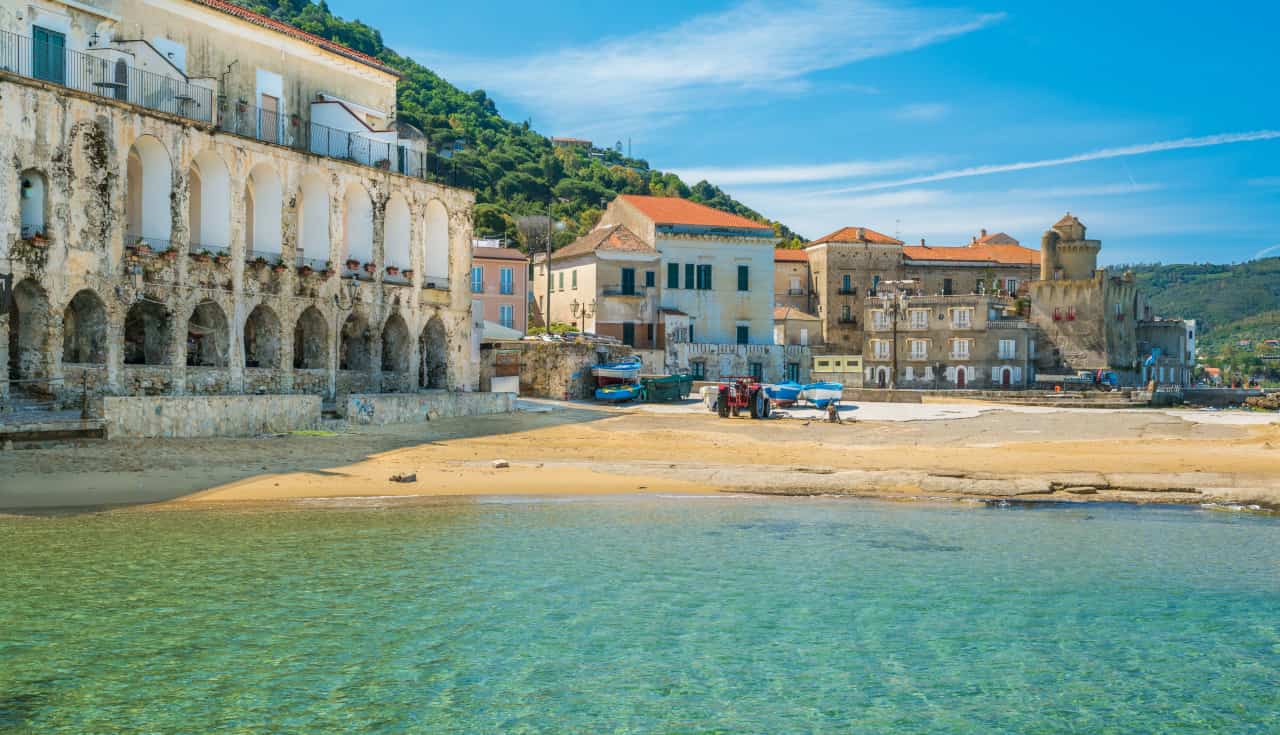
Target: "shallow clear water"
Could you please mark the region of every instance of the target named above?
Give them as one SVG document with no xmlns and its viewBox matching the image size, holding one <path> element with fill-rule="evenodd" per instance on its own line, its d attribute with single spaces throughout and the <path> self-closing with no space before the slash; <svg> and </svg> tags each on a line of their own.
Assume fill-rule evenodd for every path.
<svg viewBox="0 0 1280 735">
<path fill-rule="evenodd" d="M 921 507 L 842 500 L 616 498 L 289 511 L 129 513 L 0 521 L 0 732 L 753 733 L 862 732 L 941 733 L 1280 732 L 1280 523 L 1275 519 L 1167 508 L 1106 507 L 1022 509 Z"/>
</svg>

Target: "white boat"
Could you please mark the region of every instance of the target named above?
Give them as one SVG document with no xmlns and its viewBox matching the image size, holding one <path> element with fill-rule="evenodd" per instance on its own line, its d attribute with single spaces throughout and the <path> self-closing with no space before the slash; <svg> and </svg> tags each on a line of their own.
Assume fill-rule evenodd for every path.
<svg viewBox="0 0 1280 735">
<path fill-rule="evenodd" d="M 806 385 L 800 393 L 800 397 L 821 409 L 826 408 L 829 402 L 842 400 L 843 388 L 842 384 L 831 382 L 820 382 Z"/>
<path fill-rule="evenodd" d="M 592 375 L 597 379 L 597 384 L 602 386 L 617 383 L 634 383 L 642 367 L 640 357 L 630 357 L 618 362 L 598 365 L 592 368 Z"/>
</svg>

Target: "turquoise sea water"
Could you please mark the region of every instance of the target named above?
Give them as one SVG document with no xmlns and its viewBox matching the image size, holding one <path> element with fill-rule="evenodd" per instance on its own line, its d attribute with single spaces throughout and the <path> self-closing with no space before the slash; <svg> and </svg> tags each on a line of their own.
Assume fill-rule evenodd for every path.
<svg viewBox="0 0 1280 735">
<path fill-rule="evenodd" d="M 0 519 L 0 733 L 848 733 L 1015 733 L 1280 733 L 1280 520 L 1180 509 L 1113 506 L 1027 509 L 910 506 L 846 500 L 595 498 L 555 500 L 257 511 L 135 512 L 54 518 Z"/>
</svg>

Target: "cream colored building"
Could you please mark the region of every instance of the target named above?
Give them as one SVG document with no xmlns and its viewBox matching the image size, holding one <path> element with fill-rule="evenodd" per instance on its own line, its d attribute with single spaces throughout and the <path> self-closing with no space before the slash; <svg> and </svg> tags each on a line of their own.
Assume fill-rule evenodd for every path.
<svg viewBox="0 0 1280 735">
<path fill-rule="evenodd" d="M 13 174 L 0 178 L 0 272 L 13 275 L 15 299 L 1 325 L 8 381 L 0 387 L 71 400 L 83 385 L 92 395 L 274 393 L 341 394 L 438 388 L 475 389 L 478 378 L 469 275 L 472 193 L 433 182 L 413 144 L 390 131 L 397 76 L 379 61 L 219 0 L 127 0 L 99 2 L 37 2 L 0 7 L 0 58 L 13 60 L 0 74 L 1 156 L 15 165 Z"/>
</svg>

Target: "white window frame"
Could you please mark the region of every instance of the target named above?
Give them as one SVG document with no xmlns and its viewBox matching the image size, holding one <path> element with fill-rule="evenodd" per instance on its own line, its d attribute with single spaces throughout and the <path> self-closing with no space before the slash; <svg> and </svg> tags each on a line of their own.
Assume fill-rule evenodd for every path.
<svg viewBox="0 0 1280 735">
<path fill-rule="evenodd" d="M 928 341 L 920 339 L 909 340 L 910 350 L 910 359 L 915 360 L 928 360 Z"/>
<path fill-rule="evenodd" d="M 967 338 L 958 338 L 952 340 L 951 359 L 969 359 L 971 352 L 971 344 L 972 340 Z"/>
<path fill-rule="evenodd" d="M 874 330 L 882 330 L 889 329 L 891 326 L 888 314 L 885 310 L 881 309 L 872 310 L 872 324 Z"/>
<path fill-rule="evenodd" d="M 958 307 L 951 310 L 951 319 L 952 327 L 956 329 L 967 329 L 972 328 L 973 324 L 974 309 L 971 307 Z"/>
<path fill-rule="evenodd" d="M 878 360 L 889 359 L 890 355 L 890 343 L 886 340 L 872 340 L 873 356 Z"/>
<path fill-rule="evenodd" d="M 1016 341 L 1012 339 L 1000 339 L 998 345 L 998 359 L 1014 359 L 1016 356 Z"/>
<path fill-rule="evenodd" d="M 915 329 L 927 329 L 929 325 L 929 320 L 930 310 L 926 309 L 910 309 L 910 328 Z"/>
</svg>

